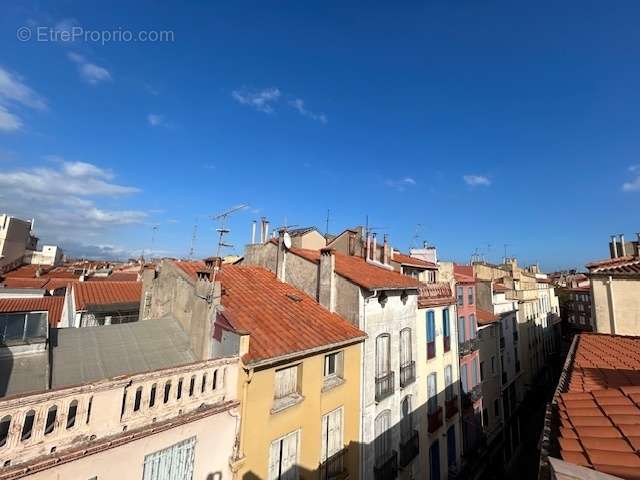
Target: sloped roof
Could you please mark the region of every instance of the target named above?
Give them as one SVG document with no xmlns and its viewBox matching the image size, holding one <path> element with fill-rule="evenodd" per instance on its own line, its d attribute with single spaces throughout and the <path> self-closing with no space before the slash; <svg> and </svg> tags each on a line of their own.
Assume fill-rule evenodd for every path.
<svg viewBox="0 0 640 480">
<path fill-rule="evenodd" d="M 418 307 L 421 308 L 450 305 L 455 303 L 455 298 L 451 290 L 449 283 L 445 282 L 439 282 L 437 283 L 420 283 L 418 294 Z"/>
<path fill-rule="evenodd" d="M 473 266 L 454 264 L 454 276 L 457 283 L 475 283 L 473 271 Z"/>
<path fill-rule="evenodd" d="M 335 269 L 336 273 L 345 278 L 362 287 L 370 290 L 381 289 L 417 289 L 420 284 L 417 280 L 389 269 L 383 267 L 379 267 L 367 262 L 362 258 L 354 256 L 348 256 L 338 252 L 334 252 L 335 258 Z M 320 251 L 295 248 L 291 248 L 289 251 L 294 254 L 313 262 L 319 263 L 320 257 Z"/>
<path fill-rule="evenodd" d="M 36 312 L 43 311 L 48 311 L 48 321 L 51 326 L 56 326 L 60 320 L 64 301 L 64 297 L 60 296 L 47 296 L 43 297 L 6 298 L 0 299 L 0 313 Z"/>
<path fill-rule="evenodd" d="M 88 281 L 137 281 L 138 277 L 138 273 L 128 272 L 115 272 L 105 277 L 99 276 L 91 276 L 86 279 Z"/>
<path fill-rule="evenodd" d="M 640 477 L 640 338 L 588 333 L 582 333 L 574 338 L 573 357 L 568 358 L 563 374 L 564 382 L 556 395 L 557 407 L 553 431 L 557 431 L 557 446 L 562 460 L 623 478 L 636 479 Z"/>
<path fill-rule="evenodd" d="M 393 251 L 392 260 L 401 264 L 401 265 L 405 265 L 418 268 L 431 269 L 437 269 L 437 265 L 432 262 L 428 262 L 421 259 L 415 258 L 397 251 Z"/>
<path fill-rule="evenodd" d="M 222 304 L 224 308 L 222 316 L 237 331 L 244 331 L 250 333 L 249 351 L 243 359 L 247 363 L 254 363 L 333 345 L 364 340 L 366 334 L 336 314 L 328 311 L 312 298 L 288 284 L 278 281 L 273 273 L 261 267 L 226 265 L 220 271 L 218 276 L 223 288 Z"/>
<path fill-rule="evenodd" d="M 477 323 L 482 326 L 491 324 L 497 322 L 499 319 L 499 317 L 488 311 L 476 307 L 476 315 Z"/>
<path fill-rule="evenodd" d="M 52 355 L 52 388 L 62 387 L 82 384 L 119 376 L 150 371 L 187 364 L 197 360 L 190 346 L 189 338 L 176 321 L 170 318 L 114 325 L 91 327 L 55 329 L 51 331 Z"/>
<path fill-rule="evenodd" d="M 142 282 L 78 282 L 73 284 L 73 289 L 77 312 L 86 310 L 88 305 L 107 305 L 114 304 L 135 303 L 140 302 L 142 289 Z"/>
<path fill-rule="evenodd" d="M 174 265 L 175 265 L 186 273 L 186 274 L 195 279 L 197 272 L 205 269 L 207 267 L 203 261 L 173 261 Z"/>
<path fill-rule="evenodd" d="M 13 277 L 9 277 L 4 280 L 0 281 L 0 284 L 4 284 L 6 288 L 21 288 L 42 289 L 49 280 L 49 278 L 33 278 Z"/>
<path fill-rule="evenodd" d="M 604 260 L 588 263 L 586 266 L 591 274 L 604 274 L 608 275 L 619 274 L 635 275 L 640 274 L 640 258 L 632 256 L 626 256 L 613 259 Z"/>
<path fill-rule="evenodd" d="M 496 282 L 495 284 L 494 282 L 493 289 L 494 293 L 504 293 L 510 290 L 504 284 Z"/>
</svg>

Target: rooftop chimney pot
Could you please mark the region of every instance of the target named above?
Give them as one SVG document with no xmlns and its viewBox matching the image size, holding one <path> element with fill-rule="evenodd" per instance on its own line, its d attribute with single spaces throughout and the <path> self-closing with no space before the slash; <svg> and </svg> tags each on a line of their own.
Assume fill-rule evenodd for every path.
<svg viewBox="0 0 640 480">
<path fill-rule="evenodd" d="M 612 257 L 610 258 L 618 258 L 617 241 L 616 237 L 615 235 L 611 235 L 612 252 L 611 250 Z"/>
<path fill-rule="evenodd" d="M 621 256 L 626 256 L 626 248 L 624 238 L 624 234 L 620 234 L 619 237 L 620 237 L 621 251 Z"/>
</svg>

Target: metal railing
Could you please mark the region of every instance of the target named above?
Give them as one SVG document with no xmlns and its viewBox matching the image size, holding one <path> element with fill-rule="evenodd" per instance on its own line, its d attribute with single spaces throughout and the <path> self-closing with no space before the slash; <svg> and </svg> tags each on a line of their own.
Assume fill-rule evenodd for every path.
<svg viewBox="0 0 640 480">
<path fill-rule="evenodd" d="M 416 376 L 416 365 L 415 361 L 412 361 L 400 367 L 400 387 L 403 388 L 412 383 L 415 382 Z"/>
<path fill-rule="evenodd" d="M 428 433 L 432 433 L 438 430 L 443 424 L 443 410 L 441 406 L 438 406 L 432 413 L 428 413 Z"/>
<path fill-rule="evenodd" d="M 479 349 L 480 343 L 478 337 L 473 337 L 459 344 L 459 355 L 464 356 L 469 354 Z"/>
<path fill-rule="evenodd" d="M 394 372 L 390 372 L 385 375 L 381 377 L 375 379 L 375 400 L 380 401 L 388 397 L 393 394 L 394 390 L 394 383 L 395 377 Z"/>
<path fill-rule="evenodd" d="M 349 476 L 346 468 L 346 462 L 345 460 L 348 449 L 347 448 L 343 448 L 323 462 L 320 466 L 320 480 L 334 480 L 346 478 Z"/>
<path fill-rule="evenodd" d="M 378 464 L 378 461 L 374 467 L 374 476 L 375 480 L 383 480 L 396 479 L 398 472 L 398 455 L 396 451 L 391 451 L 387 458 L 383 458 Z"/>
<path fill-rule="evenodd" d="M 448 420 L 449 419 L 455 415 L 459 410 L 458 405 L 458 398 L 459 397 L 455 396 L 454 397 L 450 399 L 445 401 L 445 416 Z"/>
<path fill-rule="evenodd" d="M 405 467 L 418 455 L 419 451 L 419 436 L 417 430 L 412 430 L 412 432 L 408 435 L 401 441 L 400 450 L 400 466 Z"/>
</svg>

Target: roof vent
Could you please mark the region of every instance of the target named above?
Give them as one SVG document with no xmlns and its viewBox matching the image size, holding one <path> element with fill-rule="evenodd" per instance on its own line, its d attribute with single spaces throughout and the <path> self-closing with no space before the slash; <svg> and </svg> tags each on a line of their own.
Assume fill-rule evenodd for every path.
<svg viewBox="0 0 640 480">
<path fill-rule="evenodd" d="M 286 294 L 287 297 L 291 300 L 297 302 L 301 302 L 302 300 L 302 298 L 293 294 Z"/>
</svg>

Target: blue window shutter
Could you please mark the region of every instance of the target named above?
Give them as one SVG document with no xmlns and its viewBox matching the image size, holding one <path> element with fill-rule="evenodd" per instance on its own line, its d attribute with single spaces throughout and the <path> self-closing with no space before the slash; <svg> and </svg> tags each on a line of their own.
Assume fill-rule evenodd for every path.
<svg viewBox="0 0 640 480">
<path fill-rule="evenodd" d="M 434 313 L 431 309 L 427 313 L 427 341 L 432 343 L 435 339 L 435 320 Z"/>
</svg>

